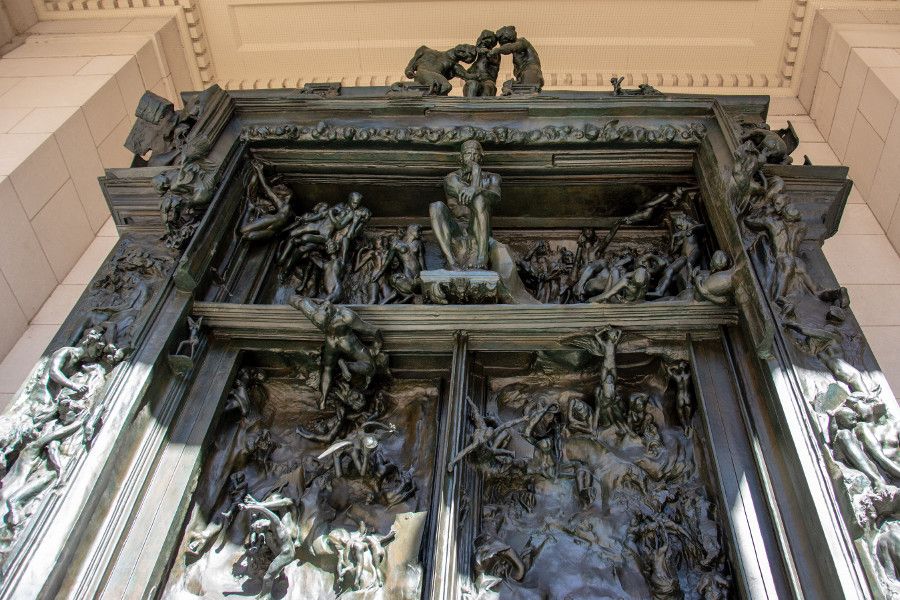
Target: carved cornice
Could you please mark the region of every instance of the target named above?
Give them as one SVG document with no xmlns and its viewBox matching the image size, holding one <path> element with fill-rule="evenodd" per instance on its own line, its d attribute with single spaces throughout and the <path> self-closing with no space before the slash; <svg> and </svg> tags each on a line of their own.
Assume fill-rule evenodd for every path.
<svg viewBox="0 0 900 600">
<path fill-rule="evenodd" d="M 504 145 L 589 144 L 615 143 L 619 145 L 674 145 L 697 146 L 707 134 L 705 126 L 697 122 L 673 124 L 662 124 L 655 127 L 647 127 L 640 125 L 620 124 L 619 120 L 611 120 L 601 123 L 588 123 L 580 127 L 567 125 L 547 126 L 538 129 L 524 130 L 501 126 L 490 128 L 471 126 L 429 127 L 370 127 L 342 126 L 323 121 L 314 126 L 293 124 L 277 125 L 256 125 L 241 129 L 241 141 L 343 141 L 402 143 L 419 143 L 435 145 L 455 145 L 467 140 L 477 140 L 482 143 Z"/>
<path fill-rule="evenodd" d="M 76 12 L 87 13 L 100 18 L 118 18 L 125 9 L 131 11 L 173 9 L 180 13 L 186 28 L 185 46 L 192 55 L 203 86 L 216 82 L 226 89 L 237 90 L 298 88 L 310 83 L 316 84 L 336 80 L 347 86 L 375 86 L 388 85 L 403 78 L 401 73 L 369 73 L 335 78 L 333 73 L 306 73 L 297 75 L 254 78 L 217 79 L 203 24 L 199 0 L 62 0 L 34 0 L 40 12 L 48 18 L 58 18 L 59 14 Z M 547 87 L 584 88 L 608 88 L 610 77 L 623 76 L 623 86 L 632 87 L 642 84 L 664 87 L 695 88 L 790 88 L 794 79 L 795 65 L 800 59 L 804 23 L 813 16 L 808 0 L 793 0 L 790 8 L 780 60 L 771 72 L 743 72 L 673 71 L 649 70 L 597 72 L 584 72 L 545 69 L 544 74 Z M 502 81 L 511 77 L 511 72 L 503 71 L 497 80 Z"/>
<path fill-rule="evenodd" d="M 447 306 L 421 305 L 368 305 L 350 307 L 364 320 L 382 331 L 386 344 L 393 348 L 444 348 L 451 344 L 453 330 L 465 330 L 469 336 L 470 347 L 474 349 L 509 349 L 518 345 L 530 348 L 559 348 L 560 337 L 604 324 L 609 324 L 657 339 L 683 339 L 688 330 L 694 338 L 706 331 L 715 337 L 719 327 L 737 324 L 737 308 L 703 303 L 672 301 L 623 306 L 602 304 L 566 305 L 482 305 L 475 311 L 464 305 Z M 321 342 L 322 334 L 308 321 L 298 317 L 297 311 L 289 306 L 228 304 L 196 302 L 193 309 L 194 316 L 202 316 L 213 337 L 232 340 L 237 344 L 262 342 L 269 349 L 278 344 L 289 346 L 301 342 Z"/>
<path fill-rule="evenodd" d="M 49 19 L 58 18 L 63 14 L 77 12 L 90 14 L 91 17 L 104 18 L 121 18 L 123 11 L 128 10 L 135 16 L 145 16 L 138 13 L 142 10 L 148 12 L 147 17 L 158 16 L 160 11 L 169 11 L 176 15 L 183 25 L 182 33 L 183 43 L 193 57 L 194 66 L 199 74 L 200 87 L 205 87 L 215 82 L 215 73 L 202 20 L 202 13 L 196 0 L 129 0 L 125 2 L 118 0 L 34 0 L 40 17 Z"/>
</svg>

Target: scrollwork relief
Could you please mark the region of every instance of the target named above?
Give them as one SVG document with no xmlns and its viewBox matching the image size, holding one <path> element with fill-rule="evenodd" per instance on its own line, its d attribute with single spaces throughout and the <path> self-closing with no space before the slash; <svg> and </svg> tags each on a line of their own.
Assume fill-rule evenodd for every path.
<svg viewBox="0 0 900 600">
<path fill-rule="evenodd" d="M 483 144 L 512 145 L 598 144 L 611 143 L 626 145 L 656 145 L 697 146 L 706 136 L 706 127 L 698 122 L 670 123 L 655 125 L 623 124 L 616 119 L 598 123 L 588 123 L 581 126 L 562 125 L 526 130 L 503 126 L 488 128 L 467 125 L 447 127 L 387 127 L 345 126 L 322 121 L 314 126 L 293 124 L 259 125 L 243 128 L 240 139 L 247 141 L 286 140 L 309 142 L 380 142 L 404 144 L 456 145 L 468 140 L 475 140 Z"/>
</svg>

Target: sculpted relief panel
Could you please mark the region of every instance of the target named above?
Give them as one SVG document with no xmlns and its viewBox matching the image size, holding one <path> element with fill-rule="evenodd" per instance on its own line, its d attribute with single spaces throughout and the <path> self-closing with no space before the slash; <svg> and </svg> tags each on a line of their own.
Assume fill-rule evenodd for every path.
<svg viewBox="0 0 900 600">
<path fill-rule="evenodd" d="M 711 264 L 701 249 L 709 241 L 695 209 L 699 201 L 697 188 L 678 187 L 637 202 L 637 211 L 609 219 L 610 229 L 573 231 L 493 232 L 492 215 L 502 201 L 502 177 L 482 169 L 484 152 L 480 143 L 472 139 L 460 144 L 459 169 L 443 177 L 444 200 L 435 200 L 428 205 L 428 229 L 417 223 L 391 230 L 370 225 L 373 214 L 361 193 L 352 191 L 345 202 L 315 204 L 312 210 L 298 214 L 296 193 L 270 165 L 255 157 L 246 171 L 245 197 L 246 209 L 238 232 L 243 241 L 253 246 L 271 246 L 273 269 L 261 301 L 284 304 L 294 293 L 348 304 L 547 303 L 603 303 L 624 304 L 653 301 L 712 302 L 726 305 L 729 292 L 729 257 L 719 250 Z"/>
<path fill-rule="evenodd" d="M 380 333 L 348 309 L 299 297 L 290 302 L 326 335 L 321 351 L 298 354 L 247 353 L 227 398 L 222 421 L 211 442 L 185 534 L 163 598 L 227 598 L 255 594 L 257 598 L 420 598 L 430 573 L 429 558 L 446 535 L 436 531 L 432 486 L 443 470 L 465 487 L 457 528 L 478 533 L 460 537 L 461 598 L 563 597 L 576 593 L 585 597 L 732 598 L 733 582 L 716 505 L 710 493 L 687 361 L 682 350 L 662 347 L 663 359 L 635 351 L 635 341 L 618 329 L 604 328 L 568 339 L 567 355 L 535 353 L 519 373 L 491 379 L 485 389 L 487 413 L 467 396 L 465 436 L 452 454 L 440 451 L 448 417 L 446 354 L 428 376 L 401 375 L 411 357 L 382 351 Z"/>
<path fill-rule="evenodd" d="M 762 124 L 765 99 L 666 96 L 614 76 L 606 93 L 552 97 L 540 89 L 545 59 L 513 27 L 482 32 L 477 45 L 445 52 L 422 46 L 407 66 L 412 80 L 371 90 L 322 84 L 288 92 L 231 94 L 215 87 L 188 100 L 182 112 L 146 95 L 129 144 L 142 154 L 133 169 L 112 170 L 103 182 L 124 236 L 4 419 L 0 600 L 8 597 L 321 598 L 684 598 L 787 597 L 799 587 L 810 597 L 866 597 L 851 590 L 896 588 L 897 411 L 849 312 L 847 295 L 829 274 L 818 244 L 834 229 L 847 185 L 842 171 L 788 164 L 796 136 Z M 456 75 L 466 98 L 440 98 Z M 516 71 L 508 84 L 499 78 L 508 55 Z"/>
</svg>

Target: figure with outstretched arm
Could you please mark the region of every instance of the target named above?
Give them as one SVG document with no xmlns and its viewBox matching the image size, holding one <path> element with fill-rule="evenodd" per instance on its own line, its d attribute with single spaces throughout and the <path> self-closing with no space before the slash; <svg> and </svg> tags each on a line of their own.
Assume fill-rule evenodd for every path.
<svg viewBox="0 0 900 600">
<path fill-rule="evenodd" d="M 356 377 L 363 377 L 363 389 L 367 388 L 379 365 L 385 360 L 381 354 L 382 338 L 380 330 L 362 320 L 352 311 L 344 307 L 335 305 L 326 300 L 321 300 L 295 295 L 289 301 L 290 305 L 300 311 L 323 333 L 325 338 L 321 354 L 320 399 L 319 406 L 323 410 L 332 385 L 334 368 L 338 367 L 345 379 L 349 381 Z M 360 335 L 372 336 L 373 340 L 372 348 L 367 347 L 360 339 Z"/>
<path fill-rule="evenodd" d="M 274 210 L 269 214 L 265 214 L 245 225 L 240 230 L 241 235 L 246 239 L 252 241 L 257 241 L 270 239 L 285 229 L 294 217 L 292 204 L 293 194 L 289 187 L 284 184 L 279 184 L 272 186 L 265 180 L 263 163 L 257 160 L 251 160 L 251 167 L 255 173 L 253 181 L 257 182 L 264 192 L 267 199 Z"/>
<path fill-rule="evenodd" d="M 513 458 L 516 454 L 506 447 L 510 438 L 507 430 L 530 419 L 532 415 L 528 415 L 491 427 L 471 399 L 467 396 L 466 400 L 469 407 L 469 416 L 473 423 L 474 429 L 471 435 L 469 444 L 459 452 L 455 456 L 447 468 L 449 472 L 453 472 L 457 464 L 463 460 L 466 456 L 479 449 L 485 449 L 494 457 L 502 457 Z"/>
</svg>

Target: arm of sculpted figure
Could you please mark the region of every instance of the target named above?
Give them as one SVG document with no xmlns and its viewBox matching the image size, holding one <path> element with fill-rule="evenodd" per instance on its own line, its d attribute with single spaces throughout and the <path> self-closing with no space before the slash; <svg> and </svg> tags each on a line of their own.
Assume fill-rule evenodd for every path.
<svg viewBox="0 0 900 600">
<path fill-rule="evenodd" d="M 253 166 L 258 176 L 258 180 L 260 185 L 265 192 L 268 198 L 276 210 L 281 205 L 282 201 L 269 185 L 264 176 L 262 163 L 254 161 Z"/>
<path fill-rule="evenodd" d="M 356 332 L 371 336 L 380 342 L 382 341 L 382 335 L 380 330 L 363 320 L 357 315 L 351 312 L 350 327 Z"/>
<path fill-rule="evenodd" d="M 454 76 L 466 80 L 478 80 L 479 78 L 478 73 L 471 73 L 458 63 L 455 63 L 452 68 L 452 72 Z"/>
<path fill-rule="evenodd" d="M 601 303 L 608 300 L 626 286 L 628 282 L 628 276 L 625 276 L 615 283 L 607 290 L 601 294 L 592 297 L 587 301 L 594 303 Z"/>
<path fill-rule="evenodd" d="M 86 385 L 76 383 L 69 378 L 63 371 L 72 356 L 74 349 L 67 347 L 58 350 L 51 355 L 48 367 L 50 380 L 64 387 L 80 393 L 85 393 L 88 389 Z"/>
<path fill-rule="evenodd" d="M 418 62 L 422 56 L 426 47 L 422 46 L 418 48 L 406 67 L 404 74 L 407 78 L 412 79 L 415 77 L 417 65 Z"/>
<path fill-rule="evenodd" d="M 491 56 L 496 56 L 500 54 L 511 54 L 526 48 L 521 40 L 517 40 L 514 42 L 500 45 L 490 50 L 488 54 Z"/>
<path fill-rule="evenodd" d="M 868 426 L 856 427 L 856 434 L 864 446 L 871 457 L 889 474 L 894 478 L 900 478 L 900 466 L 893 460 L 884 453 L 881 443 Z"/>
</svg>

